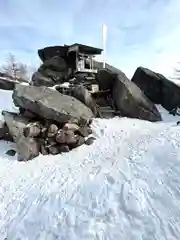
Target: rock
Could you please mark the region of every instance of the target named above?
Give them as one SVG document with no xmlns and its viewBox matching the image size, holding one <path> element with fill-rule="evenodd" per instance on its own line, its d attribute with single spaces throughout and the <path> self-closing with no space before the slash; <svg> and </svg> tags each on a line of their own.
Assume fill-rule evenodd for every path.
<svg viewBox="0 0 180 240">
<path fill-rule="evenodd" d="M 21 108 L 19 108 L 20 115 L 23 117 L 32 119 L 33 120 L 37 119 L 37 115 L 25 109 Z"/>
<path fill-rule="evenodd" d="M 65 131 L 65 142 L 67 145 L 71 145 L 76 144 L 77 140 L 77 139 L 73 131 L 72 130 L 69 130 Z"/>
<path fill-rule="evenodd" d="M 6 77 L 1 77 L 0 75 L 0 89 L 7 90 L 13 90 L 15 87 L 16 82 L 13 80 Z"/>
<path fill-rule="evenodd" d="M 41 72 L 38 71 L 36 72 L 32 75 L 32 79 L 31 80 L 30 85 L 35 86 L 44 86 L 51 87 L 55 85 L 55 81 L 53 81 L 53 79 L 49 77 L 44 76 Z"/>
<path fill-rule="evenodd" d="M 66 72 L 67 70 L 67 66 L 65 61 L 62 57 L 58 56 L 55 56 L 51 58 L 44 61 L 45 62 L 41 65 L 41 69 L 49 69 L 59 72 Z"/>
<path fill-rule="evenodd" d="M 43 70 L 42 65 L 38 70 L 42 75 L 48 78 L 52 79 L 52 83 L 55 85 L 64 83 L 68 76 L 69 75 L 65 72 L 60 72 L 53 70 L 52 70 L 48 68 L 44 69 Z"/>
<path fill-rule="evenodd" d="M 52 137 L 56 135 L 58 131 L 58 128 L 56 124 L 50 124 L 49 129 L 48 127 L 47 135 L 48 137 Z"/>
<path fill-rule="evenodd" d="M 140 67 L 138 67 L 134 74 L 132 78 L 132 82 L 134 82 L 144 93 L 152 102 L 156 104 L 160 104 L 169 111 L 180 105 L 180 87 L 171 81 L 166 78 L 162 75 L 158 73 L 156 73 L 146 68 Z"/>
<path fill-rule="evenodd" d="M 80 127 L 76 124 L 74 123 L 66 123 L 63 127 L 64 130 L 71 130 L 75 131 L 79 130 Z"/>
<path fill-rule="evenodd" d="M 136 84 L 132 82 L 124 75 L 116 75 L 116 76 L 113 88 L 112 96 L 116 110 L 120 112 L 121 116 L 129 117 L 133 118 L 137 118 L 154 122 L 157 121 L 162 121 L 161 116 L 156 107 L 144 94 L 136 85 Z M 113 78 L 114 74 L 112 77 Z"/>
<path fill-rule="evenodd" d="M 13 139 L 10 133 L 9 134 L 9 130 L 6 123 L 4 121 L 0 121 L 0 140 L 5 140 L 6 141 L 13 142 Z"/>
<path fill-rule="evenodd" d="M 93 117 L 93 112 L 82 103 L 73 97 L 61 94 L 55 90 L 50 89 L 44 86 L 40 87 L 30 86 L 18 85 L 15 89 L 13 93 L 13 98 L 15 105 L 26 109 L 44 118 L 51 120 L 64 124 L 70 120 L 78 120 L 82 117 L 83 118 L 88 119 Z"/>
<path fill-rule="evenodd" d="M 97 81 L 99 85 L 100 90 L 112 90 L 114 82 L 113 78 L 112 77 L 112 72 L 107 69 L 100 69 L 97 74 Z"/>
<path fill-rule="evenodd" d="M 16 152 L 14 149 L 11 149 L 7 151 L 6 154 L 10 156 L 15 156 Z"/>
<path fill-rule="evenodd" d="M 93 144 L 93 143 L 96 139 L 93 137 L 89 137 L 85 142 L 86 145 L 90 145 Z"/>
<path fill-rule="evenodd" d="M 84 144 L 85 142 L 85 141 L 84 137 L 80 136 L 79 135 L 78 140 L 76 146 L 77 147 L 78 147 Z"/>
<path fill-rule="evenodd" d="M 72 96 L 80 101 L 84 104 L 89 108 L 90 108 L 95 116 L 97 116 L 97 112 L 98 113 L 96 104 L 92 97 L 90 93 L 87 89 L 80 85 L 81 86 L 73 87 L 71 90 L 70 88 L 70 92 L 71 96 Z"/>
<path fill-rule="evenodd" d="M 91 134 L 93 132 L 89 133 L 90 132 L 90 128 L 86 127 L 82 127 L 80 128 L 79 129 L 77 132 L 80 136 L 84 137 L 88 137 L 90 133 Z"/>
<path fill-rule="evenodd" d="M 70 150 L 68 145 L 62 145 L 58 146 L 58 149 L 60 153 L 67 152 L 71 151 Z"/>
<path fill-rule="evenodd" d="M 40 49 L 38 50 L 38 54 L 40 58 L 43 62 L 46 60 L 50 59 L 55 56 L 59 56 L 64 57 L 67 55 L 68 47 L 69 46 L 52 46 L 50 47 L 46 47 L 42 49 Z"/>
<path fill-rule="evenodd" d="M 47 136 L 47 128 L 45 127 L 44 126 L 41 130 L 40 136 L 42 137 L 40 138 L 46 138 Z"/>
<path fill-rule="evenodd" d="M 66 136 L 65 131 L 61 130 L 59 130 L 56 136 L 56 141 L 61 144 L 65 144 L 66 142 Z"/>
<path fill-rule="evenodd" d="M 13 139 L 17 146 L 18 160 L 21 161 L 27 161 L 32 159 L 38 156 L 39 154 L 40 147 L 38 143 L 32 138 L 26 138 L 23 133 L 23 129 L 25 128 L 29 121 L 29 119 L 26 119 L 21 117 L 16 114 L 11 113 L 7 112 L 4 111 L 3 113 L 5 121 L 8 127 L 9 131 L 13 138 Z"/>
<path fill-rule="evenodd" d="M 38 122 L 34 123 L 30 123 L 24 128 L 23 132 L 25 137 L 38 137 L 40 135 L 41 131 L 41 127 L 40 123 L 36 123 Z"/>
<path fill-rule="evenodd" d="M 49 153 L 47 149 L 46 149 L 44 145 L 41 144 L 40 149 L 41 154 L 44 155 L 48 155 Z"/>
<path fill-rule="evenodd" d="M 60 151 L 58 147 L 59 146 L 52 146 L 50 147 L 49 148 L 49 153 L 53 155 L 56 155 L 60 153 Z"/>
</svg>

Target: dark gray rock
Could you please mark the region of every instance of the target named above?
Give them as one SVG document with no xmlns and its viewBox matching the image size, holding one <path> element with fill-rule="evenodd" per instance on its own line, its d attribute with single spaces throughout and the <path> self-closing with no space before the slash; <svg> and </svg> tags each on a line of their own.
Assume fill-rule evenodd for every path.
<svg viewBox="0 0 180 240">
<path fill-rule="evenodd" d="M 37 120 L 38 116 L 35 114 L 25 109 L 21 108 L 19 108 L 20 115 L 23 117 L 28 118 L 33 120 Z"/>
<path fill-rule="evenodd" d="M 5 153 L 10 156 L 15 156 L 16 154 L 16 150 L 12 149 L 9 150 Z"/>
<path fill-rule="evenodd" d="M 58 149 L 60 153 L 67 152 L 71 151 L 70 150 L 68 145 L 62 145 L 58 146 Z"/>
<path fill-rule="evenodd" d="M 89 137 L 85 142 L 86 145 L 90 145 L 93 144 L 96 139 L 93 137 Z"/>
<path fill-rule="evenodd" d="M 132 82 L 134 82 L 144 93 L 152 102 L 156 104 L 160 104 L 169 111 L 180 105 L 180 87 L 171 81 L 166 78 L 162 75 L 158 73 L 156 73 L 146 68 L 140 67 L 138 67 L 134 74 L 132 78 Z"/>
<path fill-rule="evenodd" d="M 6 123 L 13 138 L 13 139 L 17 146 L 18 160 L 21 161 L 27 161 L 32 159 L 38 156 L 39 154 L 39 144 L 32 138 L 26 138 L 23 133 L 23 130 L 29 122 L 29 119 L 26 119 L 19 116 L 15 114 L 6 112 L 3 112 L 4 118 Z"/>
<path fill-rule="evenodd" d="M 30 85 L 35 86 L 44 86 L 51 87 L 55 85 L 55 81 L 53 81 L 53 79 L 49 77 L 42 74 L 42 73 L 38 71 L 36 72 L 32 75 L 32 79 L 31 80 Z"/>
<path fill-rule="evenodd" d="M 40 151 L 42 155 L 48 155 L 49 153 L 46 147 L 42 144 L 40 146 Z"/>
<path fill-rule="evenodd" d="M 1 77 L 0 75 L 0 89 L 7 90 L 13 90 L 15 87 L 16 82 L 13 80 L 9 79 L 6 77 Z"/>
<path fill-rule="evenodd" d="M 50 146 L 49 149 L 49 153 L 53 155 L 56 155 L 60 153 L 59 147 L 57 146 Z"/>
<path fill-rule="evenodd" d="M 40 58 L 43 62 L 46 60 L 50 59 L 55 56 L 57 56 L 66 57 L 68 49 L 68 46 L 49 46 L 51 47 L 46 47 L 42 49 L 40 49 L 38 50 L 38 54 Z"/>
<path fill-rule="evenodd" d="M 84 87 L 80 85 L 81 86 L 74 87 L 70 89 L 70 92 L 71 96 L 75 97 L 77 99 L 87 106 L 87 107 L 91 109 L 94 115 L 97 116 L 97 112 L 98 113 L 96 104 L 91 95 L 89 91 Z"/>
<path fill-rule="evenodd" d="M 34 73 L 32 77 L 31 85 L 36 86 L 45 86 L 49 87 L 53 86 L 57 84 L 61 84 L 61 83 L 65 82 L 68 77 L 68 68 L 65 61 L 61 57 L 57 56 L 55 56 L 45 61 L 40 67 L 37 72 Z"/>
<path fill-rule="evenodd" d="M 6 141 L 13 142 L 13 139 L 9 132 L 9 130 L 6 123 L 4 121 L 0 121 L 0 140 L 5 140 Z"/>
<path fill-rule="evenodd" d="M 91 110 L 78 100 L 73 97 L 61 94 L 55 90 L 50 89 L 46 87 L 39 87 L 31 86 L 17 85 L 13 93 L 13 98 L 15 105 L 26 109 L 42 117 L 47 119 L 54 120 L 60 123 L 65 123 L 69 121 L 74 119 L 78 120 L 82 117 L 86 119 L 92 118 L 93 114 Z"/>
<path fill-rule="evenodd" d="M 41 65 L 41 69 L 49 69 L 59 72 L 66 72 L 67 70 L 67 66 L 65 60 L 59 56 L 55 56 L 49 59 L 44 61 L 45 62 Z"/>
<path fill-rule="evenodd" d="M 124 75 L 117 75 L 114 83 L 112 96 L 114 101 L 114 104 L 116 108 L 116 110 L 120 112 L 121 116 L 124 116 L 133 118 L 137 118 L 150 121 L 162 121 L 161 116 L 156 107 L 144 94 L 139 88 Z"/>
<path fill-rule="evenodd" d="M 90 128 L 86 127 L 83 127 L 79 128 L 80 129 L 76 132 L 81 136 L 84 137 L 88 137 L 90 133 Z M 92 132 L 91 131 L 91 133 L 92 133 Z"/>
<path fill-rule="evenodd" d="M 112 90 L 114 82 L 114 80 L 112 78 L 112 72 L 107 69 L 100 69 L 97 74 L 97 81 L 99 85 L 100 90 Z"/>
</svg>

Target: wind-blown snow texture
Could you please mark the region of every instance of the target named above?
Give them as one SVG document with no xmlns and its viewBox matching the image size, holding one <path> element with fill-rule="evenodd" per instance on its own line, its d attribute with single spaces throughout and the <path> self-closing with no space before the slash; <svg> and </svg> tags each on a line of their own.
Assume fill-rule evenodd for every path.
<svg viewBox="0 0 180 240">
<path fill-rule="evenodd" d="M 92 146 L 83 146 L 69 153 L 57 156 L 40 157 L 26 163 L 18 163 L 14 157 L 6 157 L 3 151 L 5 146 L 8 150 L 8 144 L 0 143 L 0 239 L 15 240 L 19 239 L 26 240 L 44 239 L 51 240 L 58 239 L 69 240 L 79 239 L 126 240 L 148 240 L 153 239 L 172 240 L 179 239 L 180 233 L 180 126 L 176 126 L 176 122 L 171 120 L 165 123 L 152 123 L 124 118 L 115 118 L 110 120 L 94 120 L 92 125 L 94 135 L 97 139 Z"/>
</svg>

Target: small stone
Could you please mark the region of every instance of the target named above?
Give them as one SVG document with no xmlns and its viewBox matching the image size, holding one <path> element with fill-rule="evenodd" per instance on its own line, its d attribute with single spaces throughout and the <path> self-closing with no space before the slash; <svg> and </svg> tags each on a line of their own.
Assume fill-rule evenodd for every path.
<svg viewBox="0 0 180 240">
<path fill-rule="evenodd" d="M 63 127 L 64 130 L 71 130 L 75 131 L 79 130 L 80 127 L 76 124 L 74 123 L 66 123 Z"/>
<path fill-rule="evenodd" d="M 88 137 L 89 135 L 88 128 L 86 127 L 82 127 L 76 132 L 83 137 Z"/>
<path fill-rule="evenodd" d="M 42 155 L 48 155 L 48 150 L 44 147 L 46 146 L 42 145 L 40 147 L 40 151 Z"/>
<path fill-rule="evenodd" d="M 60 130 L 60 132 L 59 130 L 56 136 L 56 141 L 61 144 L 65 144 L 66 142 L 66 138 L 65 131 Z"/>
<path fill-rule="evenodd" d="M 87 132 L 90 134 L 92 134 L 92 129 L 89 127 L 87 127 Z"/>
<path fill-rule="evenodd" d="M 69 152 L 70 150 L 68 145 L 60 145 L 58 148 L 60 152 L 61 153 L 65 152 Z"/>
<path fill-rule="evenodd" d="M 67 140 L 65 140 L 68 145 L 71 145 L 76 143 L 77 141 L 77 139 L 73 131 L 71 130 L 69 130 L 65 132 L 65 139 Z"/>
<path fill-rule="evenodd" d="M 34 124 L 30 125 L 24 128 L 23 132 L 25 137 L 38 137 L 40 133 L 41 132 L 40 127 L 39 125 L 32 125 Z"/>
<path fill-rule="evenodd" d="M 47 135 L 48 137 L 52 137 L 56 135 L 58 131 L 58 128 L 56 124 L 50 124 L 49 128 L 48 129 Z"/>
<path fill-rule="evenodd" d="M 96 139 L 93 137 L 89 137 L 91 138 L 88 138 L 85 142 L 86 145 L 90 145 L 93 144 L 93 143 Z"/>
<path fill-rule="evenodd" d="M 7 151 L 6 154 L 10 156 L 15 156 L 16 152 L 14 149 L 11 149 Z"/>
<path fill-rule="evenodd" d="M 56 155 L 60 153 L 58 146 L 51 146 L 49 149 L 49 153 L 53 155 Z"/>
<path fill-rule="evenodd" d="M 47 135 L 47 128 L 45 127 L 44 126 L 41 130 L 41 134 L 40 134 L 42 138 L 45 138 Z"/>
<path fill-rule="evenodd" d="M 80 136 L 77 142 L 77 147 L 78 147 L 84 144 L 85 142 L 85 141 L 84 137 L 82 137 Z"/>
<path fill-rule="evenodd" d="M 80 125 L 82 127 L 86 126 L 88 124 L 88 120 L 87 120 L 83 118 L 81 118 L 78 123 L 78 125 Z"/>
</svg>

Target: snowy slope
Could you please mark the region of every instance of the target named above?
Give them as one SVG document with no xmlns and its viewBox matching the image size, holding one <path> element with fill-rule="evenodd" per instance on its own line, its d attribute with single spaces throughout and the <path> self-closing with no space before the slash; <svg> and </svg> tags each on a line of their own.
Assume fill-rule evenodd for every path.
<svg viewBox="0 0 180 240">
<path fill-rule="evenodd" d="M 177 119 L 173 117 L 166 122 L 160 123 L 152 123 L 124 118 L 116 118 L 109 120 L 95 119 L 92 125 L 94 134 L 98 139 L 90 146 L 83 146 L 68 153 L 56 156 L 41 156 L 32 161 L 25 163 L 16 162 L 15 158 L 4 155 L 3 148 L 8 146 L 1 142 L 0 147 L 0 239 L 14 240 L 19 239 L 26 240 L 43 239 L 52 240 L 56 239 L 71 240 L 77 239 L 128 240 L 153 239 L 172 240 L 179 239 L 180 233 L 180 126 L 176 126 Z M 164 112 L 164 117 L 168 114 Z"/>
</svg>

